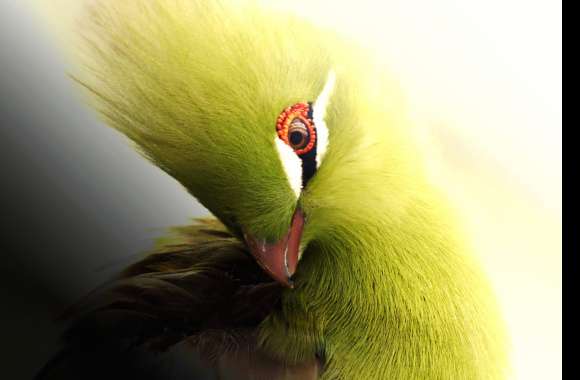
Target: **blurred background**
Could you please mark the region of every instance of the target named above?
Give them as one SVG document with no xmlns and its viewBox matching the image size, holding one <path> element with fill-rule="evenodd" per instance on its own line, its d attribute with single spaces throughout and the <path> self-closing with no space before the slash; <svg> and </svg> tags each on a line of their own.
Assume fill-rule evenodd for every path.
<svg viewBox="0 0 580 380">
<path fill-rule="evenodd" d="M 561 379 L 562 304 L 561 297 L 562 159 L 562 73 L 561 2 L 548 0 L 449 0 L 325 1 L 268 1 L 268 5 L 301 14 L 373 49 L 399 80 L 417 124 L 422 127 L 433 180 L 446 190 L 471 232 L 477 253 L 498 295 L 511 336 L 514 379 Z M 52 321 L 64 307 L 102 282 L 148 248 L 166 228 L 208 213 L 175 181 L 137 155 L 122 136 L 101 124 L 94 113 L 85 106 L 67 75 L 73 26 L 84 0 L 3 0 L 0 4 L 0 152 L 2 236 L 0 242 L 3 379 L 30 379 L 58 347 L 59 325 Z"/>
</svg>

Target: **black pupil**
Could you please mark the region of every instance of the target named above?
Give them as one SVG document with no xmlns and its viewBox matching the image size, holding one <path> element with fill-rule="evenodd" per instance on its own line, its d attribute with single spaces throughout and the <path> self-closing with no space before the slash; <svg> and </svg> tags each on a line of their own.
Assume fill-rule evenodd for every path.
<svg viewBox="0 0 580 380">
<path fill-rule="evenodd" d="M 294 145 L 300 145 L 303 141 L 305 136 L 301 132 L 297 131 L 292 131 L 289 137 L 289 139 L 291 144 Z"/>
</svg>

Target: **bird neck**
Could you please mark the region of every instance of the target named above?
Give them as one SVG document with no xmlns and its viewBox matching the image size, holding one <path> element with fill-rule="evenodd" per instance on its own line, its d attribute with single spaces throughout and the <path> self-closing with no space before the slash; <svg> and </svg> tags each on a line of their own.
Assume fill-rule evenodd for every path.
<svg viewBox="0 0 580 380">
<path fill-rule="evenodd" d="M 363 224 L 352 224 L 348 229 L 331 233 L 329 241 L 312 244 L 300 264 L 295 289 L 284 292 L 281 310 L 263 322 L 261 334 L 262 342 L 276 355 L 281 355 L 290 362 L 300 361 L 312 355 L 324 356 L 330 365 L 327 370 L 330 378 L 479 378 L 477 373 L 489 373 L 490 378 L 501 378 L 502 349 L 490 336 L 490 332 L 497 333 L 498 342 L 502 334 L 488 287 L 465 252 L 467 246 L 455 238 L 457 231 L 448 223 L 443 223 L 432 214 L 421 207 L 408 209 L 404 216 L 395 222 L 391 219 L 369 219 Z"/>
</svg>

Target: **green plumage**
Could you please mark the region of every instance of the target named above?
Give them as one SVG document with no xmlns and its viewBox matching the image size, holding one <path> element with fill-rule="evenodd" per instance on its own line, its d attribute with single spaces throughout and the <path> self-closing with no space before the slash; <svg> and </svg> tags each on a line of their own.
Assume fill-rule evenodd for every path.
<svg viewBox="0 0 580 380">
<path fill-rule="evenodd" d="M 280 305 L 259 323 L 255 334 L 265 354 L 285 363 L 297 364 L 323 354 L 326 364 L 323 379 L 501 379 L 507 376 L 503 326 L 490 288 L 471 256 L 468 241 L 441 193 L 430 183 L 414 129 L 409 121 L 397 85 L 367 53 L 323 30 L 288 15 L 265 10 L 249 2 L 158 0 L 154 1 L 107 1 L 92 9 L 84 22 L 82 64 L 75 76 L 92 94 L 92 102 L 109 124 L 129 137 L 143 154 L 177 180 L 240 239 L 243 230 L 270 241 L 277 241 L 287 230 L 297 202 L 308 217 L 301 243 L 304 250 L 295 277 L 295 288 L 281 291 Z M 331 69 L 336 73 L 336 85 L 325 116 L 330 135 L 327 155 L 298 200 L 290 188 L 275 147 L 275 125 L 279 112 L 295 102 L 316 100 Z"/>
</svg>

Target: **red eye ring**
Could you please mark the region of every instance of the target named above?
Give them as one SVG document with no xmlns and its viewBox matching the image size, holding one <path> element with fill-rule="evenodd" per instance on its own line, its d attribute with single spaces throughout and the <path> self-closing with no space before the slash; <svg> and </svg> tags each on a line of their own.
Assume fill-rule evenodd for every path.
<svg viewBox="0 0 580 380">
<path fill-rule="evenodd" d="M 308 153 L 314 148 L 316 141 L 316 133 L 312 119 L 309 118 L 310 106 L 307 102 L 301 102 L 286 108 L 278 117 L 276 126 L 278 137 L 284 141 L 288 145 L 292 147 L 292 145 L 289 140 L 289 129 L 293 121 L 299 119 L 308 130 L 308 134 L 309 140 L 307 144 L 304 148 L 298 149 L 293 148 L 296 154 L 301 155 Z"/>
</svg>

